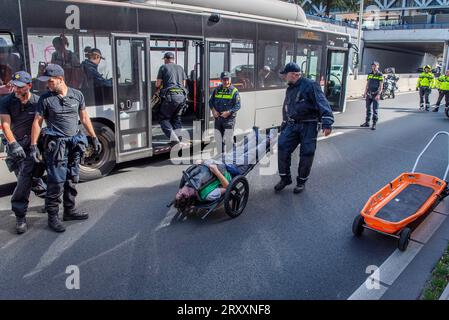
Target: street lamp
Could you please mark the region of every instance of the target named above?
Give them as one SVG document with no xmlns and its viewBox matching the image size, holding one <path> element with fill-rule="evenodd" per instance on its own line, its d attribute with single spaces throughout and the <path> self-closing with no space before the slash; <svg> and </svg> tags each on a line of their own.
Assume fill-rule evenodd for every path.
<svg viewBox="0 0 449 320">
<path fill-rule="evenodd" d="M 362 28 L 363 19 L 364 7 L 364 0 L 360 0 L 359 22 L 358 27 L 358 46 L 357 46 L 359 51 L 358 54 L 358 64 L 356 70 L 355 68 L 354 76 L 356 80 L 361 66 L 362 61 L 361 60 L 361 46 L 362 38 L 361 40 Z"/>
</svg>

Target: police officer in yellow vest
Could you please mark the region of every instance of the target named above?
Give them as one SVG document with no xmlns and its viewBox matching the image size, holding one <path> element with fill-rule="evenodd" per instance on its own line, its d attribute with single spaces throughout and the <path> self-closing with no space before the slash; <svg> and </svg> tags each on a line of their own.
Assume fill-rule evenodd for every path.
<svg viewBox="0 0 449 320">
<path fill-rule="evenodd" d="M 437 87 L 439 91 L 439 97 L 435 107 L 433 111 L 438 113 L 440 104 L 444 96 L 445 100 L 445 109 L 449 108 L 449 70 L 446 70 L 446 71 L 445 75 L 441 75 L 438 79 L 438 83 Z"/>
<path fill-rule="evenodd" d="M 428 64 L 424 68 L 424 70 L 419 76 L 416 89 L 418 91 L 419 89 L 420 103 L 420 110 L 424 110 L 429 111 L 430 106 L 429 97 L 432 88 L 434 88 L 435 82 L 435 78 L 432 72 L 431 73 L 431 68 Z"/>
<path fill-rule="evenodd" d="M 364 127 L 370 127 L 371 113 L 372 115 L 372 125 L 371 129 L 374 130 L 376 129 L 376 124 L 378 120 L 378 110 L 380 95 L 382 91 L 383 87 L 383 83 L 384 79 L 382 74 L 379 70 L 379 62 L 375 61 L 372 64 L 372 72 L 368 74 L 366 87 L 365 89 L 364 96 L 366 100 L 366 119 L 364 123 L 359 126 Z M 372 106 L 372 113 L 371 110 L 371 104 Z"/>
<path fill-rule="evenodd" d="M 234 87 L 231 83 L 231 74 L 225 71 L 221 73 L 220 77 L 222 82 L 213 92 L 209 101 L 209 107 L 211 108 L 215 121 L 215 130 L 216 134 L 215 141 L 221 140 L 223 143 L 233 138 L 233 132 L 235 124 L 236 114 L 241 107 L 240 100 L 240 96 L 237 88 Z"/>
<path fill-rule="evenodd" d="M 438 90 L 439 94 L 437 101 L 433 110 L 433 112 L 437 112 L 439 111 L 439 107 L 444 97 L 446 100 L 446 106 L 448 102 L 448 98 L 446 94 L 449 93 L 449 70 L 446 70 L 446 74 L 443 74 L 439 77 L 435 79 L 435 86 Z"/>
</svg>

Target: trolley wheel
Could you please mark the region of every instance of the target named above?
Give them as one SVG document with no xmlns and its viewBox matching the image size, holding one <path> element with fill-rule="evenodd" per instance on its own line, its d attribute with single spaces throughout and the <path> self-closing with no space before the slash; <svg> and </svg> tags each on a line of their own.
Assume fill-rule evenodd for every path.
<svg viewBox="0 0 449 320">
<path fill-rule="evenodd" d="M 399 236 L 398 249 L 401 251 L 405 251 L 409 243 L 411 232 L 412 231 L 408 228 L 404 228 L 400 233 Z"/>
<path fill-rule="evenodd" d="M 244 210 L 246 206 L 249 196 L 249 185 L 247 179 L 243 176 L 236 176 L 230 183 L 226 191 L 224 198 L 224 206 L 226 214 L 233 218 L 238 217 Z"/>
<path fill-rule="evenodd" d="M 356 216 L 353 222 L 352 229 L 353 234 L 358 237 L 360 237 L 362 234 L 364 230 L 363 223 L 364 225 L 364 219 L 361 215 L 357 215 L 359 216 Z"/>
</svg>

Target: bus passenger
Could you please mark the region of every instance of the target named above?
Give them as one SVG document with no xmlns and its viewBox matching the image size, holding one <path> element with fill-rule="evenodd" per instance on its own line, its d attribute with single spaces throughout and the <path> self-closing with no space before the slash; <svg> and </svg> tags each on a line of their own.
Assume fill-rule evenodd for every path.
<svg viewBox="0 0 449 320">
<path fill-rule="evenodd" d="M 108 79 L 105 79 L 102 74 L 98 73 L 98 67 L 101 61 L 101 60 L 105 60 L 100 50 L 96 48 L 90 49 L 90 51 L 87 58 L 82 62 L 81 67 L 84 73 L 85 77 L 83 83 L 82 88 L 91 88 L 108 87 L 112 87 L 112 78 Z"/>
<path fill-rule="evenodd" d="M 174 145 L 179 143 L 182 147 L 188 145 L 184 142 L 181 143 L 176 131 L 182 129 L 181 115 L 186 105 L 186 82 L 187 78 L 183 67 L 174 63 L 174 53 L 170 52 L 166 52 L 163 57 L 164 63 L 159 69 L 157 77 L 155 95 L 159 94 L 162 100 L 158 116 L 160 125 L 164 133 Z"/>
</svg>

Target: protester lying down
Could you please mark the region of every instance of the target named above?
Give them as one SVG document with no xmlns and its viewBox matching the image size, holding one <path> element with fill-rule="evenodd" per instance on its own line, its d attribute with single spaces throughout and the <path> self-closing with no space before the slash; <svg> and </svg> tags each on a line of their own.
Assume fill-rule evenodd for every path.
<svg viewBox="0 0 449 320">
<path fill-rule="evenodd" d="M 204 161 L 199 161 L 183 172 L 183 183 L 176 195 L 174 205 L 178 209 L 183 209 L 194 205 L 197 201 L 202 202 L 213 202 L 222 198 L 229 184 L 233 178 L 239 175 L 244 175 L 250 171 L 258 161 L 264 157 L 270 146 L 270 139 L 273 144 L 273 138 L 261 135 L 254 130 L 252 133 L 244 137 L 241 142 L 235 145 L 232 151 Z"/>
</svg>

